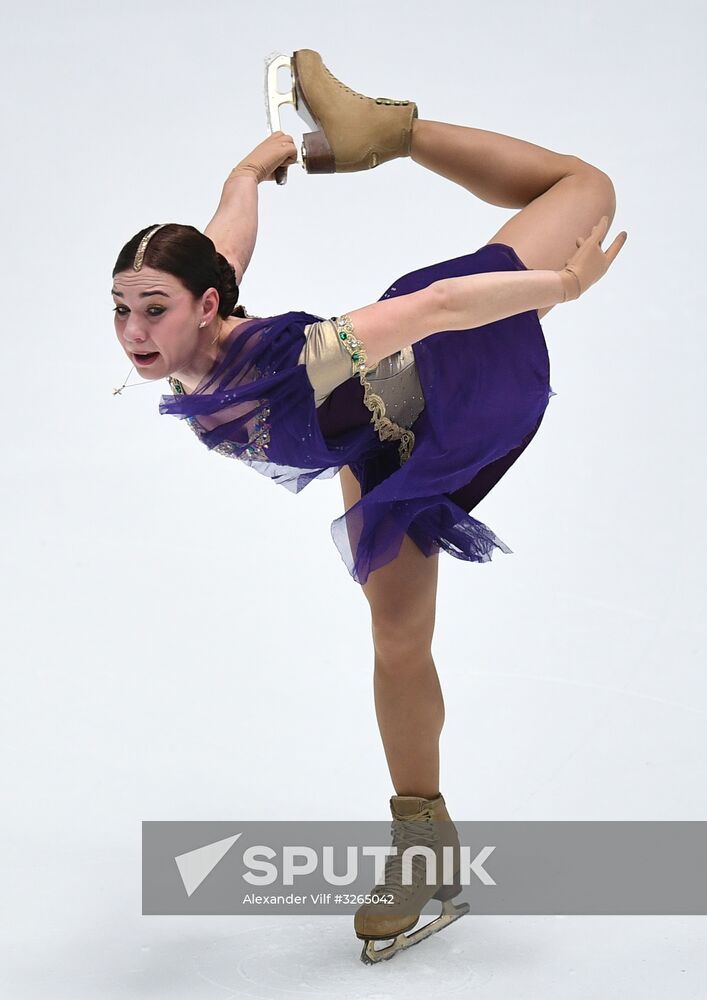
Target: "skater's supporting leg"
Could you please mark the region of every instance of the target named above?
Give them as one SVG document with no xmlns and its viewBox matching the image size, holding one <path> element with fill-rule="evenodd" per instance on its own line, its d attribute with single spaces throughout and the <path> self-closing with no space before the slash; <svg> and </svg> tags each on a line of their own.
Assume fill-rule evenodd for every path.
<svg viewBox="0 0 707 1000">
<path fill-rule="evenodd" d="M 444 723 L 444 706 L 441 688 L 431 652 L 435 615 L 439 554 L 425 557 L 406 534 L 397 558 L 370 574 L 362 588 L 370 606 L 375 659 L 374 694 L 377 718 L 393 785 L 397 794 L 434 798 L 439 792 L 439 737 Z M 340 473 L 345 508 L 349 509 L 361 497 L 359 484 L 347 466 Z"/>
<path fill-rule="evenodd" d="M 398 641 L 398 633 L 387 634 L 383 625 L 377 631 L 375 658 L 374 689 L 377 719 L 394 788 L 397 795 L 418 795 L 425 798 L 433 798 L 439 793 L 439 740 L 444 721 L 444 703 L 439 679 L 431 650 Z"/>
<path fill-rule="evenodd" d="M 560 270 L 575 251 L 577 236 L 586 236 L 603 215 L 608 215 L 610 226 L 617 208 L 613 182 L 606 173 L 575 156 L 557 153 L 529 142 L 501 134 L 474 128 L 424 120 L 414 120 L 412 132 L 411 158 L 419 164 L 457 183 L 487 202 L 504 207 L 523 207 L 487 242 L 511 245 L 528 269 Z M 553 307 L 538 311 L 541 318 Z"/>
</svg>

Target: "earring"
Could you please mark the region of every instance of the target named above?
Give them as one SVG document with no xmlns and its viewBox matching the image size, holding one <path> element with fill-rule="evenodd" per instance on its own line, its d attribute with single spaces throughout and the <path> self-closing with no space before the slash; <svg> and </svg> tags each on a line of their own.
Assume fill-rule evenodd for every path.
<svg viewBox="0 0 707 1000">
<path fill-rule="evenodd" d="M 199 328 L 203 328 L 204 324 L 205 326 L 205 321 L 203 321 L 199 324 Z"/>
</svg>

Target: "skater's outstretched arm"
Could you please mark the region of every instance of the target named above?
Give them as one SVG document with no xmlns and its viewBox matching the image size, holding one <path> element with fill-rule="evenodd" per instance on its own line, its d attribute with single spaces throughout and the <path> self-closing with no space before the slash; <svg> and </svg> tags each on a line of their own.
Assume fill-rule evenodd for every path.
<svg viewBox="0 0 707 1000">
<path fill-rule="evenodd" d="M 297 151 L 292 137 L 277 131 L 261 143 L 231 171 L 224 184 L 220 201 L 216 213 L 203 232 L 214 242 L 217 250 L 233 264 L 239 285 L 250 262 L 256 242 L 258 225 L 258 185 L 265 181 L 273 180 L 275 171 L 280 166 L 288 166 L 297 160 Z"/>
<path fill-rule="evenodd" d="M 530 310 L 537 310 L 577 298 L 604 275 L 626 241 L 626 231 L 620 232 L 606 252 L 599 246 L 608 229 L 608 217 L 604 216 L 586 237 L 577 237 L 577 250 L 561 271 L 548 269 L 488 272 L 438 280 L 420 291 L 380 301 L 346 313 L 350 317 L 355 335 L 365 348 L 367 367 L 373 367 L 383 358 L 440 331 L 473 329 Z"/>
<path fill-rule="evenodd" d="M 579 237 L 575 240 L 577 249 L 561 270 L 531 270 L 516 272 L 482 273 L 445 280 L 451 320 L 450 330 L 479 326 L 533 309 L 537 310 L 577 298 L 605 274 L 625 243 L 627 236 L 626 231 L 620 232 L 605 252 L 600 245 L 608 230 L 609 216 L 603 216 L 586 237 Z"/>
</svg>

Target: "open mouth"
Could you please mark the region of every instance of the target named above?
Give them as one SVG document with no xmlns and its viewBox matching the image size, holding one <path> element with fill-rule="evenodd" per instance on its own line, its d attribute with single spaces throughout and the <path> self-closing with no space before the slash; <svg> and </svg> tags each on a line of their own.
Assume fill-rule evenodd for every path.
<svg viewBox="0 0 707 1000">
<path fill-rule="evenodd" d="M 133 356 L 137 364 L 143 366 L 153 363 L 159 355 L 159 352 L 150 352 L 145 354 L 133 353 Z"/>
</svg>

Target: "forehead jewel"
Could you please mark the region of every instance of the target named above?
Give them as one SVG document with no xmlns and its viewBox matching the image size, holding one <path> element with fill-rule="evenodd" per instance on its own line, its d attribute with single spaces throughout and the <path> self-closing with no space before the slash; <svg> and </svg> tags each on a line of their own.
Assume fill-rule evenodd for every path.
<svg viewBox="0 0 707 1000">
<path fill-rule="evenodd" d="M 135 271 L 139 271 L 143 265 L 143 261 L 146 248 L 149 241 L 154 234 L 166 224 L 161 224 L 156 226 L 143 237 L 138 247 L 134 260 L 133 267 Z"/>
</svg>

